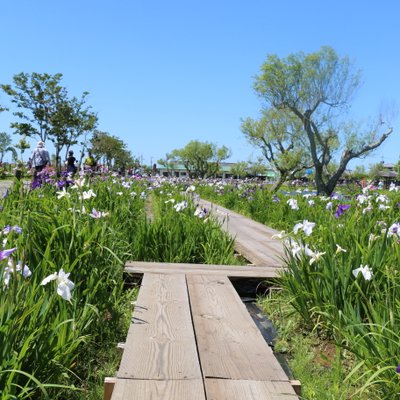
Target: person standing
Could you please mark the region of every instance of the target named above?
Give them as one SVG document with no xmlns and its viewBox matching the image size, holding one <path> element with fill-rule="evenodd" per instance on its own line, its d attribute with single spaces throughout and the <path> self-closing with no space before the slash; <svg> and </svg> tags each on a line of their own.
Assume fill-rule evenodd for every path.
<svg viewBox="0 0 400 400">
<path fill-rule="evenodd" d="M 75 166 L 76 160 L 76 159 L 72 150 L 71 149 L 68 153 L 68 157 L 66 161 L 66 169 L 67 173 L 73 175 L 76 173 L 77 169 L 76 164 Z"/>
<path fill-rule="evenodd" d="M 39 141 L 36 148 L 35 149 L 32 153 L 31 159 L 32 163 L 32 166 L 34 169 L 33 179 L 36 180 L 39 172 L 40 172 L 49 164 L 50 160 L 50 158 L 48 150 L 44 147 L 44 143 L 43 141 Z"/>
<path fill-rule="evenodd" d="M 93 156 L 90 149 L 89 151 L 88 149 L 88 154 L 87 158 L 86 158 L 84 163 L 85 165 L 85 169 L 89 169 L 90 170 L 95 171 L 97 166 L 97 163 Z"/>
</svg>

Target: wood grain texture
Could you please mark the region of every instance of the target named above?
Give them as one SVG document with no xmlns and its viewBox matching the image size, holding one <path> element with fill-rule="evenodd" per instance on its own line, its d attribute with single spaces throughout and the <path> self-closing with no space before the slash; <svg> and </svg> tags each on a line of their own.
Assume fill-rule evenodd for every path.
<svg viewBox="0 0 400 400">
<path fill-rule="evenodd" d="M 221 276 L 187 275 L 187 279 L 194 326 L 200 360 L 204 378 L 216 378 L 242 380 L 280 381 L 288 381 L 287 377 L 247 311 L 228 278 Z"/>
<path fill-rule="evenodd" d="M 237 380 L 206 379 L 205 383 L 207 400 L 288 400 L 293 400 L 298 399 L 298 397 L 291 386 L 288 382 L 264 382 L 266 381 Z"/>
<path fill-rule="evenodd" d="M 112 396 L 111 400 L 206 400 L 204 392 L 203 381 L 198 379 L 196 380 L 169 380 L 163 381 L 145 380 L 117 379 Z"/>
<path fill-rule="evenodd" d="M 145 274 L 142 283 L 133 315 L 132 323 L 129 329 L 121 362 L 117 377 L 121 378 L 169 380 L 174 379 L 201 379 L 201 374 L 190 312 L 186 282 L 183 274 L 174 275 L 158 274 Z"/>
<path fill-rule="evenodd" d="M 214 275 L 222 275 L 236 277 L 249 277 L 270 279 L 278 277 L 283 270 L 281 267 L 261 266 L 212 265 L 200 264 L 170 263 L 142 262 L 131 261 L 126 263 L 125 268 L 125 272 L 133 274 L 155 273 L 178 274 L 188 274 L 205 275 L 209 274 Z"/>
<path fill-rule="evenodd" d="M 283 266 L 284 248 L 280 240 L 272 237 L 280 232 L 258 222 L 220 206 L 205 200 L 201 200 L 200 205 L 210 210 L 211 214 L 222 223 L 222 228 L 228 232 L 231 236 L 235 238 L 235 249 L 253 264 L 257 265 L 272 266 Z"/>
</svg>

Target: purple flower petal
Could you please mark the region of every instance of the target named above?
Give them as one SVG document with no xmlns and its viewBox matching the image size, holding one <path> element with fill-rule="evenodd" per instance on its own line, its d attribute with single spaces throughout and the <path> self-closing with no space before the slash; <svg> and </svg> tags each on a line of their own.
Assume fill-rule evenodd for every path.
<svg viewBox="0 0 400 400">
<path fill-rule="evenodd" d="M 16 249 L 17 248 L 11 248 L 13 249 L 9 249 L 0 251 L 0 261 L 4 259 L 9 257 Z"/>
</svg>

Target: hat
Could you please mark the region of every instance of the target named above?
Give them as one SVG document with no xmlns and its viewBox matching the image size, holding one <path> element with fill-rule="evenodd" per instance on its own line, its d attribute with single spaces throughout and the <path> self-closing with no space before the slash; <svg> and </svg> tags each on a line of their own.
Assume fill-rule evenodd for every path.
<svg viewBox="0 0 400 400">
<path fill-rule="evenodd" d="M 39 141 L 37 144 L 37 147 L 43 147 L 44 146 L 44 142 L 43 141 Z"/>
</svg>

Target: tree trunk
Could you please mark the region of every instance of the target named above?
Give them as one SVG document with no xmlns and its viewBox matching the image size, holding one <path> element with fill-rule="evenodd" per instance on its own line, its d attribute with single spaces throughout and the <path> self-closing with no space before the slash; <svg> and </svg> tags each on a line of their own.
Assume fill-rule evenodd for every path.
<svg viewBox="0 0 400 400">
<path fill-rule="evenodd" d="M 287 178 L 287 174 L 283 173 L 280 173 L 279 178 L 279 179 L 274 185 L 272 189 L 272 192 L 275 193 L 279 190 L 282 185 L 283 185 Z"/>
</svg>

